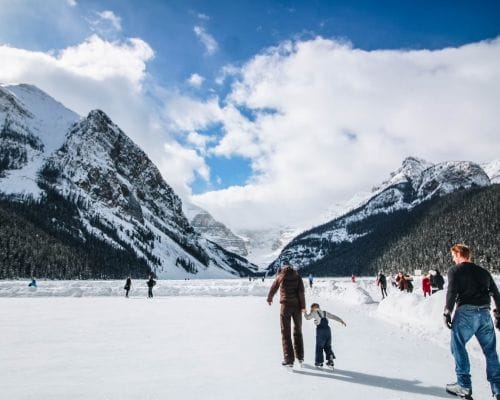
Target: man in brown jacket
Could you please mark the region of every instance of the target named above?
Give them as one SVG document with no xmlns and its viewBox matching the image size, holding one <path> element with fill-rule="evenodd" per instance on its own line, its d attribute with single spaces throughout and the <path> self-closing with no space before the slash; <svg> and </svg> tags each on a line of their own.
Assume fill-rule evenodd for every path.
<svg viewBox="0 0 500 400">
<path fill-rule="evenodd" d="M 282 342 L 284 357 L 283 365 L 288 366 L 292 366 L 296 357 L 300 363 L 304 358 L 304 352 L 302 330 L 302 310 L 305 310 L 304 284 L 302 279 L 298 273 L 285 261 L 282 269 L 273 283 L 270 289 L 267 299 L 268 304 L 271 305 L 275 294 L 280 288 L 280 298 L 281 310 L 280 315 Z M 291 328 L 291 319 L 293 319 L 294 324 L 293 341 L 292 345 Z"/>
</svg>

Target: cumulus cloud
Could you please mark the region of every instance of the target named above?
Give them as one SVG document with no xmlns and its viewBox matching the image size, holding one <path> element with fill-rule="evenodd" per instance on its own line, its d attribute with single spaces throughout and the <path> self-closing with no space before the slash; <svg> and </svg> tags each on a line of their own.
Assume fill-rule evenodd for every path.
<svg viewBox="0 0 500 400">
<path fill-rule="evenodd" d="M 200 75 L 196 73 L 193 73 L 189 78 L 187 81 L 191 86 L 197 88 L 201 87 L 201 86 L 205 80 L 205 78 Z"/>
<path fill-rule="evenodd" d="M 437 50 L 386 50 L 364 51 L 346 43 L 319 37 L 312 40 L 287 42 L 254 57 L 241 68 L 228 96 L 204 113 L 197 109 L 197 122 L 197 129 L 216 121 L 222 125 L 223 136 L 210 152 L 229 157 L 236 155 L 248 158 L 254 175 L 248 184 L 195 196 L 193 200 L 230 226 L 257 228 L 267 224 L 288 224 L 306 227 L 318 222 L 318 218 L 331 204 L 348 199 L 357 191 L 366 190 L 383 179 L 409 155 L 419 156 L 434 162 L 461 159 L 483 161 L 497 158 L 500 116 L 500 39 Z M 200 108 L 209 109 L 207 102 L 200 102 Z"/>
<path fill-rule="evenodd" d="M 211 55 L 215 53 L 218 49 L 218 44 L 214 37 L 207 32 L 204 27 L 198 26 L 193 27 L 193 31 L 201 42 L 205 48 L 208 55 Z"/>
<path fill-rule="evenodd" d="M 29 83 L 37 86 L 71 109 L 84 116 L 91 110 L 98 108 L 104 111 L 143 149 L 160 169 L 161 173 L 177 192 L 184 196 L 191 194 L 188 185 L 196 174 L 205 179 L 209 173 L 208 168 L 192 148 L 182 152 L 174 136 L 169 134 L 168 125 L 163 116 L 163 109 L 147 93 L 147 67 L 148 62 L 154 57 L 154 51 L 145 41 L 135 38 L 119 41 L 107 41 L 94 34 L 82 43 L 54 52 L 36 52 L 0 44 L 0 83 Z"/>
</svg>

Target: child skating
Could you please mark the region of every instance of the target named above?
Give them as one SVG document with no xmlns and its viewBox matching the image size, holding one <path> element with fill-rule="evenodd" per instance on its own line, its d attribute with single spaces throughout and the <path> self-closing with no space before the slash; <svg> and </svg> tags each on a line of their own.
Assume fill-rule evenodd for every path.
<svg viewBox="0 0 500 400">
<path fill-rule="evenodd" d="M 316 343 L 315 362 L 315 366 L 319 367 L 323 367 L 324 357 L 323 352 L 326 356 L 327 365 L 333 368 L 335 356 L 332 350 L 331 343 L 331 330 L 329 326 L 328 319 L 334 320 L 346 326 L 346 323 L 339 317 L 326 311 L 321 310 L 319 304 L 312 303 L 310 313 L 305 312 L 304 315 L 307 320 L 313 319 L 316 326 Z"/>
</svg>

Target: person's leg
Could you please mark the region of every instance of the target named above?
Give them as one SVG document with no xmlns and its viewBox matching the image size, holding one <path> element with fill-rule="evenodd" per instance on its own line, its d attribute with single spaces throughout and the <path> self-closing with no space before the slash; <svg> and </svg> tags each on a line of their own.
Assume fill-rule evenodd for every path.
<svg viewBox="0 0 500 400">
<path fill-rule="evenodd" d="M 291 314 L 290 309 L 285 306 L 286 305 L 281 305 L 280 319 L 281 327 L 282 343 L 284 359 L 285 363 L 294 363 L 294 351 L 292 343 L 291 330 Z"/>
<path fill-rule="evenodd" d="M 294 330 L 293 339 L 294 345 L 295 355 L 298 360 L 304 360 L 304 350 L 302 330 L 302 310 L 298 306 L 293 312 L 292 316 L 294 324 Z"/>
<path fill-rule="evenodd" d="M 324 340 L 323 329 L 318 329 L 317 327 L 316 332 L 316 338 L 315 359 L 315 365 L 322 364 L 324 360 L 323 357 Z"/>
<path fill-rule="evenodd" d="M 487 378 L 490 383 L 492 391 L 494 395 L 500 394 L 500 366 L 496 349 L 496 337 L 493 324 L 489 310 L 485 309 L 480 311 L 481 314 L 479 327 L 476 333 L 476 337 L 481 347 L 486 359 L 486 366 Z"/>
<path fill-rule="evenodd" d="M 457 383 L 462 387 L 467 388 L 471 388 L 470 362 L 466 348 L 466 344 L 475 333 L 475 329 L 474 312 L 469 310 L 459 309 L 455 312 L 452 324 L 451 337 L 451 351 L 455 361 L 455 369 L 457 377 Z"/>
<path fill-rule="evenodd" d="M 329 327 L 326 331 L 326 338 L 324 348 L 326 359 L 328 361 L 333 361 L 333 359 L 335 359 L 334 353 L 333 352 L 331 343 L 332 341 L 331 329 Z"/>
</svg>

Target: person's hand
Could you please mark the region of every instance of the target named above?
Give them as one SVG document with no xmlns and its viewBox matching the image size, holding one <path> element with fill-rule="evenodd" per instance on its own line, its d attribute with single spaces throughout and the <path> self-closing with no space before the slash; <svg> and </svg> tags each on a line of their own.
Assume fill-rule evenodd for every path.
<svg viewBox="0 0 500 400">
<path fill-rule="evenodd" d="M 443 316 L 443 318 L 445 325 L 448 329 L 452 329 L 451 313 L 444 313 Z"/>
<path fill-rule="evenodd" d="M 348 325 L 343 321 L 341 322 L 344 327 L 345 327 Z"/>
<path fill-rule="evenodd" d="M 307 314 L 305 313 L 307 312 L 305 308 L 301 310 L 303 314 Z"/>
<path fill-rule="evenodd" d="M 272 304 L 272 300 L 268 300 L 267 302 L 269 305 L 270 307 Z"/>
</svg>

